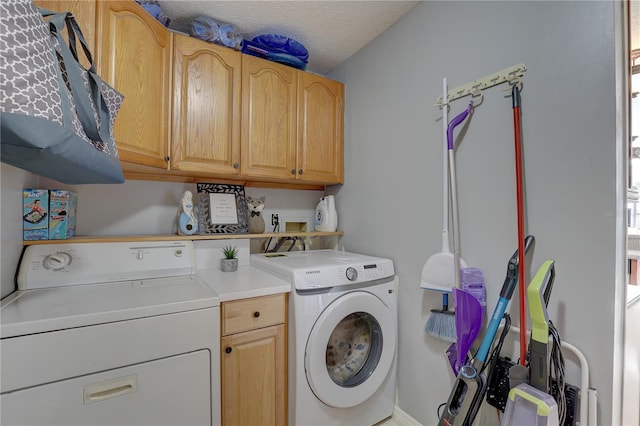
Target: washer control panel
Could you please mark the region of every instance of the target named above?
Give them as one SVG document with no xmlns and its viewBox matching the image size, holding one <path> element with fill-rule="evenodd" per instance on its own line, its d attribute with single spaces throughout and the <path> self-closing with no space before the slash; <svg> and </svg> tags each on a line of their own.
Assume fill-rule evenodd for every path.
<svg viewBox="0 0 640 426">
<path fill-rule="evenodd" d="M 359 254 L 334 250 L 313 250 L 309 251 L 267 253 L 251 254 L 251 265 L 271 273 L 292 283 L 297 290 L 327 288 L 362 283 L 393 277 L 395 272 L 392 260 Z"/>
<path fill-rule="evenodd" d="M 372 281 L 393 276 L 394 273 L 392 261 L 388 260 L 370 263 L 352 264 L 343 266 L 341 265 L 327 265 L 315 268 L 298 270 L 294 272 L 294 282 L 296 289 L 307 289 L 333 287 L 338 286 Z"/>
<path fill-rule="evenodd" d="M 18 290 L 98 283 L 115 282 L 195 274 L 195 259 L 192 241 L 167 241 L 165 242 L 151 242 L 77 243 L 64 243 L 28 246 L 25 251 L 18 275 Z"/>
</svg>

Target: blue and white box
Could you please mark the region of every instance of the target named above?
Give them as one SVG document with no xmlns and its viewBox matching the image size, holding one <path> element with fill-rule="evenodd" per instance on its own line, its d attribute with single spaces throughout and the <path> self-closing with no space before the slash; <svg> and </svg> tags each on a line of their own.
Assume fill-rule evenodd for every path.
<svg viewBox="0 0 640 426">
<path fill-rule="evenodd" d="M 49 239 L 51 240 L 72 238 L 75 234 L 77 192 L 68 190 L 60 190 L 53 189 L 49 191 Z"/>
<path fill-rule="evenodd" d="M 23 240 L 47 240 L 49 237 L 48 233 L 49 227 L 49 191 L 46 189 L 33 189 L 25 188 L 23 191 Z"/>
</svg>

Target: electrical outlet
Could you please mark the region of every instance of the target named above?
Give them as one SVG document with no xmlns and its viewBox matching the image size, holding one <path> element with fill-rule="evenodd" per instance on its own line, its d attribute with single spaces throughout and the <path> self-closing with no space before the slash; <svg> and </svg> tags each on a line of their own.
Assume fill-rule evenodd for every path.
<svg viewBox="0 0 640 426">
<path fill-rule="evenodd" d="M 277 214 L 272 214 L 271 217 L 271 225 L 277 227 L 279 224 L 279 215 Z"/>
</svg>

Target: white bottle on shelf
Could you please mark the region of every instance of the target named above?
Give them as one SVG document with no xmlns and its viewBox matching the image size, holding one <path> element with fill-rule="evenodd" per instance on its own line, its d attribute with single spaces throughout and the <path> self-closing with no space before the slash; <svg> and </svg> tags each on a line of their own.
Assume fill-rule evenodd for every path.
<svg viewBox="0 0 640 426">
<path fill-rule="evenodd" d="M 334 195 L 327 195 L 329 196 L 322 197 L 316 208 L 315 223 L 315 230 L 323 232 L 332 232 L 337 230 L 337 212 L 335 206 Z"/>
</svg>

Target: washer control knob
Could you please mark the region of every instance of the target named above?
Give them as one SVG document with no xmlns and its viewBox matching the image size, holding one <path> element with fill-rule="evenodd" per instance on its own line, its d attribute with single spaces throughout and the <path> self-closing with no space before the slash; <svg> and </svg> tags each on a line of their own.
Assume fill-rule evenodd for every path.
<svg viewBox="0 0 640 426">
<path fill-rule="evenodd" d="M 43 261 L 43 265 L 46 269 L 55 270 L 60 270 L 69 265 L 72 261 L 72 257 L 69 253 L 63 252 L 56 252 L 58 253 L 51 254 L 46 256 Z"/>
<path fill-rule="evenodd" d="M 346 275 L 347 279 L 351 281 L 355 281 L 358 277 L 358 273 L 356 269 L 352 267 L 348 267 L 346 270 Z"/>
</svg>

